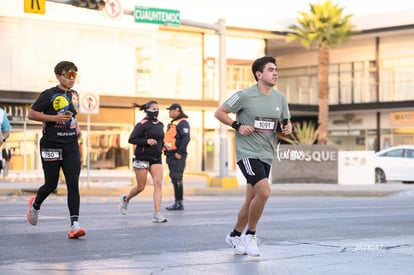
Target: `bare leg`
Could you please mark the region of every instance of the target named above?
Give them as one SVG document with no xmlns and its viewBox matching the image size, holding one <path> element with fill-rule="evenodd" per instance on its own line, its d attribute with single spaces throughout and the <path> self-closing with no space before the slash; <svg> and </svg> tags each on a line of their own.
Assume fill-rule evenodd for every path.
<svg viewBox="0 0 414 275">
<path fill-rule="evenodd" d="M 245 201 L 241 208 L 240 209 L 238 215 L 238 217 L 235 228 L 238 232 L 243 232 L 243 231 L 246 226 L 248 222 L 248 220 L 250 205 L 252 201 L 255 196 L 254 190 L 251 184 L 246 184 L 246 192 Z"/>
<path fill-rule="evenodd" d="M 155 213 L 161 212 L 160 211 L 162 198 L 162 184 L 163 172 L 163 168 L 161 164 L 154 164 L 150 166 L 150 173 L 152 177 L 153 181 L 154 190 L 153 194 L 154 212 Z"/>
<path fill-rule="evenodd" d="M 134 168 L 134 171 L 136 176 L 137 186 L 133 187 L 130 191 L 128 195 L 126 196 L 125 201 L 128 202 L 134 197 L 140 193 L 144 190 L 146 185 L 148 169 L 140 169 Z"/>
<path fill-rule="evenodd" d="M 251 231 L 256 231 L 256 227 L 260 218 L 262 214 L 266 203 L 270 195 L 270 188 L 269 183 L 267 178 L 264 179 L 256 183 L 254 187 L 253 186 L 255 196 L 251 202 L 249 210 L 248 219 L 248 225 L 247 229 Z"/>
</svg>

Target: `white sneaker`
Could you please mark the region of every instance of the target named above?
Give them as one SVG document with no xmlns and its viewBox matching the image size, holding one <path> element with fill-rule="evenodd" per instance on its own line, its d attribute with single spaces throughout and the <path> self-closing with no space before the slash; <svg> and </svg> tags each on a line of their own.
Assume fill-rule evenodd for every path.
<svg viewBox="0 0 414 275">
<path fill-rule="evenodd" d="M 167 222 L 167 219 L 164 217 L 163 216 L 161 213 L 155 213 L 153 217 L 152 222 L 157 223 L 162 223 Z"/>
<path fill-rule="evenodd" d="M 128 204 L 129 203 L 125 201 L 126 195 L 127 194 L 122 194 L 120 197 L 120 199 L 119 208 L 122 215 L 126 215 Z"/>
<path fill-rule="evenodd" d="M 242 234 L 241 239 L 243 243 L 247 254 L 251 256 L 260 256 L 260 252 L 258 248 L 257 243 L 256 235 L 247 234 Z"/>
<path fill-rule="evenodd" d="M 39 213 L 40 210 L 35 210 L 32 205 L 33 205 L 35 198 L 35 196 L 32 196 L 29 200 L 28 205 L 29 207 L 26 216 L 28 223 L 34 226 L 37 225 L 38 221 L 38 217 Z"/>
<path fill-rule="evenodd" d="M 237 255 L 242 255 L 246 254 L 246 251 L 242 241 L 241 242 L 241 238 L 238 236 L 231 237 L 230 234 L 227 234 L 225 238 L 226 243 L 234 249 L 234 253 Z"/>
</svg>

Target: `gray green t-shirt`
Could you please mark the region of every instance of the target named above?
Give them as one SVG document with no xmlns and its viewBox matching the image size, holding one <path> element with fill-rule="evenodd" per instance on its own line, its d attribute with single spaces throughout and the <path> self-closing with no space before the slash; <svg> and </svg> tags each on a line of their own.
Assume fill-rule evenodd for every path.
<svg viewBox="0 0 414 275">
<path fill-rule="evenodd" d="M 256 84 L 246 89 L 237 92 L 224 102 L 224 107 L 230 112 L 236 114 L 236 118 L 241 124 L 254 126 L 256 131 L 246 137 L 236 132 L 236 153 L 237 161 L 247 158 L 259 159 L 262 161 L 271 165 L 274 157 L 276 129 L 278 122 L 284 119 L 290 119 L 290 114 L 288 105 L 285 96 L 274 89 L 269 95 L 262 94 Z"/>
</svg>

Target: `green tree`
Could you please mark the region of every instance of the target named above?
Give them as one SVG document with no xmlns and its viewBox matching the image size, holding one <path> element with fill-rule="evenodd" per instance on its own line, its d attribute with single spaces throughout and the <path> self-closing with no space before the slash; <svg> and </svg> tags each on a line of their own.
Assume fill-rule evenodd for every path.
<svg viewBox="0 0 414 275">
<path fill-rule="evenodd" d="M 288 27 L 294 32 L 289 33 L 287 37 L 288 42 L 298 42 L 304 47 L 308 49 L 316 48 L 319 50 L 318 57 L 318 106 L 319 104 L 318 121 L 319 134 L 318 137 L 318 144 L 326 144 L 328 139 L 329 102 L 329 68 L 330 62 L 329 49 L 335 46 L 338 46 L 346 42 L 350 37 L 358 32 L 349 21 L 352 15 L 342 15 L 343 9 L 334 4 L 328 0 L 321 4 L 310 4 L 310 12 L 308 13 L 302 11 L 298 13 L 302 16 L 296 19 L 298 24 L 294 24 Z"/>
</svg>

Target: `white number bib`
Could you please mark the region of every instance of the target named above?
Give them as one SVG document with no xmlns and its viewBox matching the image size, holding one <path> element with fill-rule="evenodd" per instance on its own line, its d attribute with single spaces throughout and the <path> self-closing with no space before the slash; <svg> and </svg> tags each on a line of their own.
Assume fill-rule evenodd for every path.
<svg viewBox="0 0 414 275">
<path fill-rule="evenodd" d="M 254 127 L 256 132 L 265 132 L 272 133 L 276 132 L 277 120 L 278 119 L 272 118 L 260 117 L 256 117 L 254 121 Z"/>
<path fill-rule="evenodd" d="M 41 152 L 41 156 L 44 161 L 53 161 L 62 160 L 62 149 L 51 149 L 43 148 Z"/>
<path fill-rule="evenodd" d="M 134 160 L 133 163 L 133 167 L 139 169 L 148 169 L 149 167 L 149 162 L 147 161 L 140 161 Z"/>
</svg>

